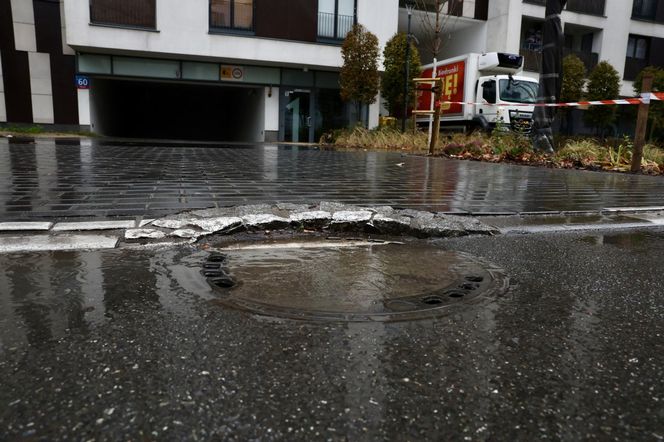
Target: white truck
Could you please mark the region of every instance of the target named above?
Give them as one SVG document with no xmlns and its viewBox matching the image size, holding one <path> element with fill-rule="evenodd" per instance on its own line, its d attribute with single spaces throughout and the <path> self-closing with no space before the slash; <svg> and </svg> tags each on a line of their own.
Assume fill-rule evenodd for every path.
<svg viewBox="0 0 664 442">
<path fill-rule="evenodd" d="M 519 55 L 494 52 L 485 54 L 471 53 L 424 66 L 421 78 L 433 78 L 432 73 L 436 69 L 435 76 L 442 78 L 441 117 L 441 126 L 454 126 L 468 129 L 477 128 L 491 130 L 498 125 L 502 128 L 529 134 L 532 128 L 533 104 L 537 101 L 539 82 L 533 78 L 516 75 L 522 72 L 523 64 L 523 57 Z M 432 109 L 431 103 L 433 94 L 426 89 L 432 86 L 419 86 L 417 111 L 428 111 Z M 429 117 L 419 114 L 417 120 L 420 124 L 428 121 Z"/>
</svg>

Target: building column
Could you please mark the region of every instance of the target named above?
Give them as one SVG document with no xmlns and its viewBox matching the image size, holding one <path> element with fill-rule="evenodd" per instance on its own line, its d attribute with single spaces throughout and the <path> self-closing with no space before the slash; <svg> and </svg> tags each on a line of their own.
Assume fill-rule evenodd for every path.
<svg viewBox="0 0 664 442">
<path fill-rule="evenodd" d="M 7 117 L 5 97 L 4 88 L 4 80 L 2 72 L 2 66 L 1 53 L 0 55 L 0 122 L 7 122 Z"/>
<path fill-rule="evenodd" d="M 264 141 L 269 142 L 274 142 L 278 141 L 279 133 L 279 97 L 280 91 L 279 87 L 270 86 L 265 88 L 265 96 L 264 129 Z"/>
<path fill-rule="evenodd" d="M 79 120 L 79 125 L 83 128 L 89 128 L 91 124 L 90 109 L 90 89 L 77 89 L 78 108 Z"/>
<path fill-rule="evenodd" d="M 521 34 L 522 8 L 522 0 L 501 0 L 503 1 L 493 3 L 489 10 L 489 15 L 487 23 L 487 31 L 486 52 L 505 52 L 518 54 Z"/>
</svg>

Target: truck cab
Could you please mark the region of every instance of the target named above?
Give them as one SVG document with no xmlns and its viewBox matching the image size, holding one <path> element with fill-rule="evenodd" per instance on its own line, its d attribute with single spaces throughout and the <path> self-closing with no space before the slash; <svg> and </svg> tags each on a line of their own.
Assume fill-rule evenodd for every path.
<svg viewBox="0 0 664 442">
<path fill-rule="evenodd" d="M 532 118 L 537 96 L 539 84 L 533 78 L 508 75 L 481 76 L 477 83 L 476 101 L 474 114 L 483 126 L 487 124 L 491 128 L 501 128 L 523 133 L 529 133 L 532 129 Z"/>
<path fill-rule="evenodd" d="M 479 56 L 478 69 L 480 73 L 476 86 L 474 119 L 486 128 L 499 128 L 528 134 L 532 129 L 532 121 L 534 105 L 537 101 L 539 85 L 538 81 L 529 77 L 514 75 L 521 72 L 523 62 L 522 57 L 503 53 L 490 53 Z"/>
</svg>

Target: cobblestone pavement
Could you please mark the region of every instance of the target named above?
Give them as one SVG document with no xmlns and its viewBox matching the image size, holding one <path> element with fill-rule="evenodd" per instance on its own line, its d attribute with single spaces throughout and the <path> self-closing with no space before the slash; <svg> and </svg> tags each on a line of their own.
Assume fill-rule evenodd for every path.
<svg viewBox="0 0 664 442">
<path fill-rule="evenodd" d="M 0 138 L 0 220 L 9 221 L 78 217 L 89 218 L 155 216 L 190 209 L 246 204 L 283 202 L 306 203 L 332 200 L 350 204 L 367 204 L 461 213 L 482 213 L 597 210 L 607 207 L 663 205 L 664 179 L 657 177 L 538 168 L 402 155 L 398 153 L 338 152 L 305 147 L 266 145 L 250 146 L 201 146 L 187 147 L 174 144 L 152 145 L 93 140 L 24 140 Z"/>
</svg>

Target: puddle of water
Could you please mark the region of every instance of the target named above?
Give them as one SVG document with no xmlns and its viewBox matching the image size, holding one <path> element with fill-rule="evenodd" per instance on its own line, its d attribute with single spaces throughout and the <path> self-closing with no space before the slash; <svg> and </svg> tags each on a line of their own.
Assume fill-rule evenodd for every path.
<svg viewBox="0 0 664 442">
<path fill-rule="evenodd" d="M 113 250 L 109 251 L 85 251 L 0 255 L 0 349 L 26 343 L 37 346 L 71 332 L 84 332 L 99 324 L 127 314 L 152 310 L 163 310 L 178 315 L 196 315 L 194 299 L 213 299 L 216 295 L 199 273 L 200 265 L 206 254 L 186 249 L 178 248 L 158 251 Z"/>
<path fill-rule="evenodd" d="M 409 319 L 422 313 L 429 317 L 432 309 L 445 307 L 454 302 L 469 299 L 502 286 L 504 280 L 496 269 L 465 254 L 447 251 L 427 243 L 387 244 L 337 248 L 322 247 L 316 248 L 310 243 L 308 247 L 293 247 L 290 243 L 283 247 L 273 244 L 271 248 L 231 248 L 224 251 L 227 255 L 225 267 L 237 284 L 233 287 L 219 290 L 223 304 L 268 315 L 307 319 L 360 320 L 392 320 L 404 315 Z"/>
<path fill-rule="evenodd" d="M 605 235 L 594 235 L 584 236 L 579 239 L 580 241 L 595 245 L 609 245 L 625 249 L 635 250 L 644 249 L 648 246 L 650 241 L 654 240 L 657 236 L 653 234 L 645 232 L 631 232 L 622 234 L 618 233 Z"/>
</svg>

